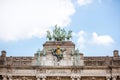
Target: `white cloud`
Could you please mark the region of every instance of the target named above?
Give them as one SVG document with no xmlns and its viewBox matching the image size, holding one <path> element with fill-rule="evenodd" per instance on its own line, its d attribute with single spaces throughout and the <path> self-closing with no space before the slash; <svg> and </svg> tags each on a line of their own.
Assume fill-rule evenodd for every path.
<svg viewBox="0 0 120 80">
<path fill-rule="evenodd" d="M 85 46 L 86 41 L 85 37 L 86 33 L 84 31 L 80 31 L 78 34 L 78 44 L 80 47 L 80 49 L 84 48 Z"/>
<path fill-rule="evenodd" d="M 0 3 L 0 40 L 8 41 L 10 40 L 14 40 L 25 39 L 30 38 L 34 36 L 41 37 L 45 34 L 46 30 L 50 28 L 50 27 L 55 25 L 56 24 L 60 25 L 61 26 L 65 26 L 69 24 L 71 22 L 70 17 L 70 16 L 74 14 L 75 10 L 73 5 L 71 1 L 72 0 L 1 0 Z"/>
<path fill-rule="evenodd" d="M 74 38 L 77 34 L 77 44 L 80 49 L 83 49 L 87 47 L 87 46 L 94 45 L 107 46 L 109 46 L 114 43 L 114 41 L 112 37 L 108 35 L 99 35 L 95 32 L 94 31 L 91 36 L 91 33 L 88 33 L 84 31 L 80 31 L 77 33 L 73 33 L 75 34 Z"/>
<path fill-rule="evenodd" d="M 101 0 L 77 0 L 78 5 L 80 6 L 84 6 L 92 3 L 97 2 L 100 4 L 104 1 Z"/>
<path fill-rule="evenodd" d="M 92 35 L 92 43 L 95 44 L 102 45 L 106 46 L 111 44 L 115 42 L 114 41 L 111 36 L 107 35 L 100 35 L 100 36 L 95 32 L 93 32 Z"/>
<path fill-rule="evenodd" d="M 93 2 L 93 0 L 77 0 L 77 3 L 81 6 L 83 6 L 89 4 Z"/>
</svg>

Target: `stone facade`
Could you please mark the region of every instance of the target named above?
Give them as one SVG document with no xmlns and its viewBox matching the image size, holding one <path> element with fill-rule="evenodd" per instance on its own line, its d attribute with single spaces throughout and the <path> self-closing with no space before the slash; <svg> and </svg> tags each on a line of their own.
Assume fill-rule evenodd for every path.
<svg viewBox="0 0 120 80">
<path fill-rule="evenodd" d="M 0 80 L 120 80 L 120 59 L 118 50 L 114 50 L 113 52 L 113 56 L 100 56 L 96 57 L 92 56 L 93 57 L 87 57 L 85 56 L 77 50 L 75 48 L 75 44 L 71 41 L 48 41 L 43 44 L 43 50 L 41 50 L 39 56 L 37 52 L 33 57 L 29 57 L 25 56 L 26 57 L 21 57 L 9 56 L 11 57 L 6 56 L 6 51 L 1 51 L 0 62 Z M 61 54 L 63 54 L 63 58 L 59 61 L 58 62 L 57 57 L 52 55 L 51 50 L 52 49 L 56 49 L 57 46 L 60 46 L 60 49 L 65 49 L 65 51 Z"/>
</svg>

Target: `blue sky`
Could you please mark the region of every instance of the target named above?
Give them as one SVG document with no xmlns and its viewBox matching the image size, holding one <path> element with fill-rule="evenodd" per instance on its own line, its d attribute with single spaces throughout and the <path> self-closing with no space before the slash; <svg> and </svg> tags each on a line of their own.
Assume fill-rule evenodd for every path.
<svg viewBox="0 0 120 80">
<path fill-rule="evenodd" d="M 67 30 L 72 30 L 73 32 L 73 36 L 72 41 L 76 44 L 76 48 L 78 48 L 80 52 L 84 53 L 85 56 L 111 56 L 113 55 L 112 51 L 116 49 L 120 51 L 120 30 L 120 0 L 11 0 L 13 1 L 5 0 L 0 0 L 0 50 L 6 50 L 7 54 L 7 56 L 33 56 L 36 51 L 40 48 L 40 49 L 44 48 L 42 46 L 46 41 L 46 32 L 47 30 L 51 30 L 53 29 L 55 24 L 57 24 L 63 28 Z"/>
</svg>

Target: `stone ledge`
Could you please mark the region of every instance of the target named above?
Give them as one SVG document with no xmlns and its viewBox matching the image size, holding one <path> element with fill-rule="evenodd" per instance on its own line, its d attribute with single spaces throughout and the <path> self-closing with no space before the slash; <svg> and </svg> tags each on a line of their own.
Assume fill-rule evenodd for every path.
<svg viewBox="0 0 120 80">
<path fill-rule="evenodd" d="M 57 45 L 62 46 L 74 46 L 75 48 L 75 44 L 71 41 L 47 41 L 42 45 L 45 46 L 59 46 Z"/>
</svg>

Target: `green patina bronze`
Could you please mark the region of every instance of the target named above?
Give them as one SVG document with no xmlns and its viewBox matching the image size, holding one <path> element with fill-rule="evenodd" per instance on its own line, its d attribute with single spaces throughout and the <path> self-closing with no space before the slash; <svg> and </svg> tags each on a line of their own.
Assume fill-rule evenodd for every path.
<svg viewBox="0 0 120 80">
<path fill-rule="evenodd" d="M 66 33 L 65 29 L 62 29 L 56 25 L 55 24 L 55 28 L 52 33 L 51 35 L 50 31 L 47 31 L 47 38 L 50 40 L 54 39 L 52 40 L 56 41 L 60 41 L 69 40 L 72 38 L 72 31 L 71 30 L 67 32 Z"/>
<path fill-rule="evenodd" d="M 41 64 L 40 61 L 40 57 L 41 53 L 40 49 L 38 49 L 37 54 L 37 63 L 35 64 L 40 65 Z"/>
<path fill-rule="evenodd" d="M 47 31 L 47 36 L 46 37 L 50 40 L 52 40 L 52 37 L 50 31 Z"/>
<path fill-rule="evenodd" d="M 57 57 L 57 61 L 59 61 L 63 58 L 63 54 L 65 50 L 66 52 L 66 49 L 61 49 L 58 45 L 56 49 L 52 49 L 50 50 L 52 54 L 52 55 Z"/>
</svg>

